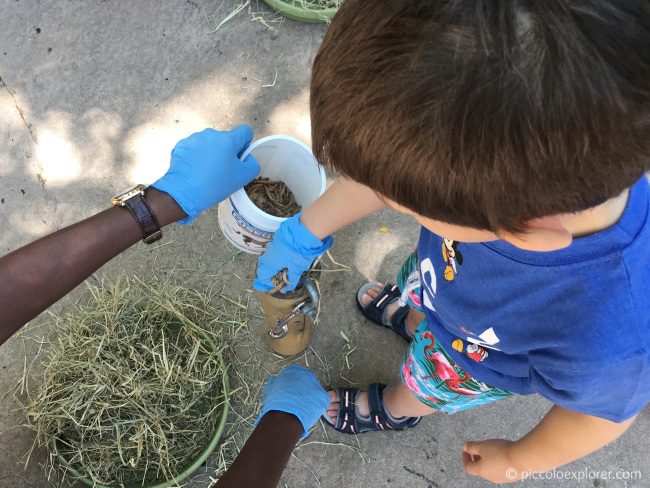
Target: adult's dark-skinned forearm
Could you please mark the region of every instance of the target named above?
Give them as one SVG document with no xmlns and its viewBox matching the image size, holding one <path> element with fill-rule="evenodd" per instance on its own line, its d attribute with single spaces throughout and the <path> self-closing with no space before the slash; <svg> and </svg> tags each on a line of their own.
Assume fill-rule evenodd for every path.
<svg viewBox="0 0 650 488">
<path fill-rule="evenodd" d="M 51 234 L 0 258 L 0 345 L 26 323 L 64 296 L 104 264 L 140 240 L 142 236 L 139 225 L 127 209 L 112 207 L 87 219 Z M 162 227 L 184 217 L 185 213 L 168 194 L 149 187 L 145 196 Z"/>
<path fill-rule="evenodd" d="M 219 481 L 214 488 L 240 488 L 244 487 L 267 488 L 276 488 L 290 456 L 303 431 L 302 425 L 295 415 L 279 411 L 270 411 L 261 420 L 233 464 Z"/>
</svg>

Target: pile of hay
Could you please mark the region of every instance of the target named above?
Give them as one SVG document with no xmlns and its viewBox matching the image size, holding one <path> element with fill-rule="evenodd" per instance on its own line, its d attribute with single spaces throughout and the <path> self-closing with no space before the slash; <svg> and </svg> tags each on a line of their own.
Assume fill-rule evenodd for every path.
<svg viewBox="0 0 650 488">
<path fill-rule="evenodd" d="M 88 293 L 63 316 L 54 316 L 53 325 L 59 338 L 50 350 L 41 388 L 30 397 L 27 408 L 29 422 L 37 433 L 38 441 L 62 458 L 67 465 L 96 484 L 122 486 L 172 480 L 195 461 L 213 437 L 227 404 L 225 391 L 226 363 L 233 332 L 240 326 L 240 306 L 218 291 L 205 294 L 168 283 L 145 283 L 133 278 L 99 286 L 88 285 Z"/>
</svg>

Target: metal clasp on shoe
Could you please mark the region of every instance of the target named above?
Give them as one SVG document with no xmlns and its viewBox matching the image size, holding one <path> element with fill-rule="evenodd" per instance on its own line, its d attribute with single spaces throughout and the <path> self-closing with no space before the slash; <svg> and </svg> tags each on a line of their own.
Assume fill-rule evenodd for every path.
<svg viewBox="0 0 650 488">
<path fill-rule="evenodd" d="M 295 307 L 286 315 L 283 318 L 277 319 L 275 325 L 269 332 L 270 337 L 274 339 L 280 339 L 284 337 L 288 334 L 288 322 L 298 315 L 304 314 L 302 310 L 307 304 L 309 300 L 304 300 Z"/>
<path fill-rule="evenodd" d="M 288 314 L 281 318 L 277 319 L 273 328 L 269 330 L 269 334 L 272 339 L 280 339 L 284 337 L 288 334 L 288 323 L 294 318 L 299 315 L 305 315 L 314 320 L 316 319 L 320 297 L 317 288 L 313 282 L 308 279 L 304 279 L 303 284 L 310 296 L 295 306 Z"/>
</svg>

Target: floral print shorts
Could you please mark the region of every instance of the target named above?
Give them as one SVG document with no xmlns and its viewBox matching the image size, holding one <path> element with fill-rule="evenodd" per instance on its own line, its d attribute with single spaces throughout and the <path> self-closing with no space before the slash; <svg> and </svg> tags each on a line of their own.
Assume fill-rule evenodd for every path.
<svg viewBox="0 0 650 488">
<path fill-rule="evenodd" d="M 452 413 L 472 408 L 504 398 L 512 394 L 510 392 L 485 384 L 464 371 L 454 362 L 437 341 L 429 329 L 427 321 L 425 319 L 417 328 L 413 339 L 407 349 L 401 369 L 401 380 L 417 398 L 429 407 L 448 413 Z M 401 290 L 408 289 L 408 305 L 422 312 L 419 287 L 414 287 L 419 275 L 417 255 L 414 251 L 405 262 L 397 276 L 397 284 Z"/>
</svg>

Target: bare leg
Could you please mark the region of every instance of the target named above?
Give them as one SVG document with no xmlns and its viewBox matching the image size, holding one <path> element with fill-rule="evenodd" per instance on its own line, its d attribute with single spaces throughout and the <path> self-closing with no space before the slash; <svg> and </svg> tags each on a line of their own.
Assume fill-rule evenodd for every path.
<svg viewBox="0 0 650 488">
<path fill-rule="evenodd" d="M 425 318 L 425 314 L 415 309 L 411 308 L 406 318 L 406 325 L 409 333 L 412 337 L 414 335 L 417 328 L 422 322 Z"/>
<path fill-rule="evenodd" d="M 411 417 L 428 415 L 435 412 L 435 409 L 428 407 L 416 398 L 404 384 L 387 386 L 384 392 L 384 405 L 394 418 L 398 418 L 406 416 Z M 416 329 L 425 318 L 423 313 L 411 308 L 406 318 L 406 325 L 410 334 L 414 335 Z M 336 391 L 328 391 L 331 401 L 327 411 L 328 416 L 335 422 L 337 418 L 340 400 Z M 370 416 L 366 392 L 360 392 L 356 402 L 358 415 L 362 417 Z M 366 305 L 379 295 L 383 289 L 383 285 L 371 288 L 361 298 L 362 305 Z M 396 301 L 387 306 L 386 314 L 388 319 L 399 306 Z"/>
<path fill-rule="evenodd" d="M 393 417 L 415 417 L 429 415 L 437 411 L 426 405 L 416 398 L 413 394 L 404 384 L 401 383 L 387 388 L 384 393 L 384 404 Z"/>
</svg>

